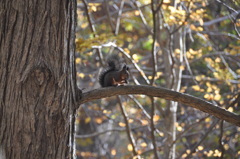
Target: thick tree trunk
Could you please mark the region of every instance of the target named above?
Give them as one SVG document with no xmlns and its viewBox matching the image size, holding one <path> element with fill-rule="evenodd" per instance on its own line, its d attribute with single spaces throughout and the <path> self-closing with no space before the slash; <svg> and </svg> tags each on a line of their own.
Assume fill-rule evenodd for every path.
<svg viewBox="0 0 240 159">
<path fill-rule="evenodd" d="M 75 24 L 75 9 L 76 5 L 75 1 L 41 0 L 42 1 L 24 0 L 1 0 L 0 3 L 0 102 L 0 144 L 1 152 L 0 156 L 9 159 L 51 159 L 72 157 L 72 148 L 73 137 L 71 136 L 74 126 L 74 121 L 72 117 L 76 109 L 75 104 L 78 96 L 75 78 L 74 56 Z"/>
</svg>

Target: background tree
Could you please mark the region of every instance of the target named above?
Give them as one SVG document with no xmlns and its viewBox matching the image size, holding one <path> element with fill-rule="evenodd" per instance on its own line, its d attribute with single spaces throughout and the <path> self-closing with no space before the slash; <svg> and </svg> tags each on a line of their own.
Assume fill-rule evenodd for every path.
<svg viewBox="0 0 240 159">
<path fill-rule="evenodd" d="M 239 154 L 238 137 L 240 122 L 238 113 L 239 97 L 239 61 L 238 45 L 239 39 L 237 2 L 231 2 L 227 3 L 218 1 L 219 5 L 213 6 L 210 1 L 201 2 L 195 1 L 177 1 L 173 3 L 168 1 L 95 1 L 94 3 L 69 1 L 64 2 L 54 1 L 5 1 L 0 1 L 0 29 L 1 33 L 0 42 L 0 71 L 1 75 L 0 92 L 0 158 L 74 158 L 74 118 L 76 109 L 82 104 L 78 113 L 76 142 L 78 150 L 75 154 L 80 158 L 125 158 L 129 157 L 160 158 L 170 158 L 235 157 Z M 97 78 L 101 70 L 95 69 L 105 65 L 104 60 L 112 52 L 118 52 L 120 56 L 124 57 L 131 68 L 131 84 L 136 84 L 130 86 L 95 89 L 99 87 Z M 80 53 L 75 61 L 74 50 L 76 5 L 79 9 L 79 23 L 81 27 L 77 28 L 77 48 Z M 78 63 L 78 84 L 84 92 L 79 91 L 76 85 L 75 68 L 74 62 Z M 186 92 L 206 99 L 215 104 L 208 102 L 180 92 Z M 126 95 L 101 100 L 93 100 L 117 95 Z M 221 34 L 216 34 L 222 38 L 214 39 L 216 28 Z M 229 42 L 225 44 L 225 37 L 229 38 Z M 222 33 L 223 29 L 227 29 L 228 33 Z M 211 15 L 212 6 L 215 12 Z M 155 86 L 162 86 L 170 89 L 161 88 Z M 219 119 L 223 119 L 230 123 L 223 122 Z M 186 106 L 201 110 L 202 112 Z M 179 106 L 174 102 L 180 102 Z M 219 118 L 214 118 L 210 114 Z M 227 21 L 230 17 L 231 22 Z"/>
<path fill-rule="evenodd" d="M 131 68 L 131 83 L 166 87 L 172 90 L 191 94 L 209 101 L 232 112 L 239 112 L 239 50 L 239 13 L 237 9 L 238 1 L 221 1 L 217 0 L 201 1 L 194 0 L 190 1 L 143 1 L 139 0 L 127 1 L 91 1 L 83 0 L 78 3 L 78 17 L 79 27 L 77 31 L 77 49 L 80 53 L 77 59 L 78 78 L 79 86 L 84 87 L 85 91 L 98 88 L 98 77 L 104 66 L 106 57 L 115 52 L 124 57 Z M 93 156 L 107 156 L 107 158 L 126 158 L 137 153 L 146 158 L 158 158 L 182 158 L 225 157 L 233 158 L 239 155 L 238 135 L 239 131 L 237 127 L 230 125 L 208 115 L 178 103 L 145 96 L 120 96 L 120 101 L 113 98 L 104 99 L 100 101 L 91 102 L 81 107 L 77 121 L 78 127 L 77 138 L 78 156 L 82 157 Z M 125 151 L 127 145 L 128 151 Z"/>
</svg>

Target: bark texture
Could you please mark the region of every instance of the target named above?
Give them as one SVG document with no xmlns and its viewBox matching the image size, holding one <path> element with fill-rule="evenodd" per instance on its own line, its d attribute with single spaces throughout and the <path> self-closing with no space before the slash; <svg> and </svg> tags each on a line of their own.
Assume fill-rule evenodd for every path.
<svg viewBox="0 0 240 159">
<path fill-rule="evenodd" d="M 0 102 L 0 139 L 1 155 L 8 159 L 39 159 L 64 158 L 71 157 L 72 152 L 71 145 L 73 141 L 73 127 L 74 122 L 71 116 L 76 112 L 75 104 L 78 96 L 75 78 L 74 53 L 75 27 L 75 1 L 41 0 L 42 1 L 30 0 L 1 0 L 0 3 Z"/>
</svg>

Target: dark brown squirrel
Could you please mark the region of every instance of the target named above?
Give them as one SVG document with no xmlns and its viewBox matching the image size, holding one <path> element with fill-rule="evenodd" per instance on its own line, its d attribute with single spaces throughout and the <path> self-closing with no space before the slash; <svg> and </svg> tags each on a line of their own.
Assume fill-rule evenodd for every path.
<svg viewBox="0 0 240 159">
<path fill-rule="evenodd" d="M 107 62 L 109 66 L 108 67 L 105 71 L 102 72 L 99 78 L 99 82 L 102 87 L 117 86 L 123 85 L 128 83 L 129 73 L 129 68 L 125 63 L 121 62 L 121 61 L 120 57 L 116 54 L 112 54 L 108 59 Z"/>
</svg>

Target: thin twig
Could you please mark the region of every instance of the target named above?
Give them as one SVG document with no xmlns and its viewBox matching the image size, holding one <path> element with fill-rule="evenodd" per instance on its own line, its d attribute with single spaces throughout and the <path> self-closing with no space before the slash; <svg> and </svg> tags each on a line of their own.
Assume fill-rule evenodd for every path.
<svg viewBox="0 0 240 159">
<path fill-rule="evenodd" d="M 98 48 L 109 47 L 113 47 L 115 48 L 122 53 L 123 53 L 123 54 L 133 65 L 139 73 L 143 78 L 145 80 L 145 84 L 150 84 L 150 83 L 144 72 L 137 64 L 134 60 L 132 60 L 131 56 L 120 47 L 119 47 L 115 44 L 111 42 L 109 42 L 109 43 L 98 46 L 92 46 L 92 48 Z"/>
<path fill-rule="evenodd" d="M 221 154 L 220 159 L 224 159 L 225 149 L 223 145 L 222 139 L 223 140 L 224 126 L 223 127 L 224 122 L 222 119 L 220 123 L 220 129 L 219 127 L 220 130 L 219 139 L 218 143 L 219 141 L 219 148 L 221 152 Z"/>
<path fill-rule="evenodd" d="M 134 66 L 138 71 L 145 81 L 146 84 L 150 84 L 149 80 L 148 79 L 143 71 L 137 64 L 134 60 L 132 60 L 131 56 L 127 53 L 121 48 L 116 46 L 117 49 L 124 54 L 126 58 L 130 61 L 131 61 Z"/>
<path fill-rule="evenodd" d="M 115 31 L 115 35 L 118 35 L 119 30 L 120 22 L 121 17 L 124 4 L 124 0 L 122 0 L 120 6 L 117 18 L 116 26 Z"/>
<path fill-rule="evenodd" d="M 87 17 L 91 30 L 94 34 L 95 37 L 96 30 L 95 27 L 92 22 L 90 14 L 88 9 L 88 5 L 86 0 L 83 0 L 85 11 L 86 11 Z"/>
<path fill-rule="evenodd" d="M 108 0 L 104 0 L 105 8 L 106 6 L 107 17 L 111 27 L 112 31 L 113 33 L 114 31 L 114 26 L 111 19 L 111 15 L 109 9 L 109 7 Z"/>
<path fill-rule="evenodd" d="M 95 132 L 90 134 L 84 135 L 75 135 L 76 138 L 89 138 L 94 137 L 105 134 L 109 132 L 115 132 L 113 131 L 118 132 L 126 131 L 126 128 L 112 128 L 114 129 L 110 129 L 99 132 Z M 132 127 L 131 130 L 141 129 L 149 126 L 147 125 L 143 125 L 145 126 Z"/>
<path fill-rule="evenodd" d="M 151 122 L 151 116 L 149 114 L 144 108 L 133 95 L 128 95 L 129 98 L 133 100 L 142 111 L 145 116 L 146 116 L 148 121 Z M 157 128 L 155 126 L 155 129 L 156 133 L 160 134 L 162 132 Z"/>
<path fill-rule="evenodd" d="M 158 153 L 156 141 L 155 134 L 155 127 L 154 122 L 155 108 L 154 98 L 152 97 L 150 97 L 152 105 L 151 112 L 151 135 L 152 141 L 154 152 L 154 158 L 157 159 L 158 159 Z"/>
<path fill-rule="evenodd" d="M 237 10 L 237 11 L 229 15 L 215 19 L 207 22 L 204 22 L 203 26 L 206 27 L 204 26 L 209 26 L 214 24 L 217 23 L 218 23 L 225 20 L 229 19 L 229 16 L 237 16 L 239 14 L 240 10 Z M 196 24 L 196 26 L 200 26 L 198 25 Z"/>
<path fill-rule="evenodd" d="M 135 140 L 132 134 L 129 122 L 128 121 L 128 116 L 123 105 L 122 104 L 120 96 L 117 96 L 119 103 L 121 111 L 122 114 L 126 125 L 126 130 L 129 141 L 132 146 L 132 150 L 133 156 L 137 156 L 138 155 L 136 145 Z"/>
<path fill-rule="evenodd" d="M 144 25 L 147 31 L 151 34 L 153 34 L 149 26 L 148 25 L 146 20 L 142 12 L 140 7 L 139 6 L 139 2 L 135 0 L 133 1 L 135 2 L 133 2 L 135 6 L 139 12 L 139 15 L 142 21 L 142 22 Z"/>
<path fill-rule="evenodd" d="M 152 39 L 153 37 L 152 52 L 152 68 L 153 66 L 152 74 L 151 85 L 153 85 L 155 80 L 155 78 L 157 71 L 157 58 L 156 56 L 157 52 L 156 48 L 157 38 L 157 32 L 156 15 L 157 15 L 155 10 L 154 9 L 154 0 L 152 0 L 151 3 L 151 7 L 153 19 L 152 18 L 153 22 L 153 32 Z"/>
</svg>

